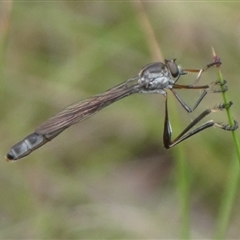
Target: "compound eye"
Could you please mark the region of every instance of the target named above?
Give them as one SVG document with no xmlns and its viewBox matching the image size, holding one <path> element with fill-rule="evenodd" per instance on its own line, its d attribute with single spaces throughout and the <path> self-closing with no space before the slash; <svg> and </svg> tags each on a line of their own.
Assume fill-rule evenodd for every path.
<svg viewBox="0 0 240 240">
<path fill-rule="evenodd" d="M 166 65 L 169 70 L 171 73 L 171 74 L 174 78 L 178 77 L 179 73 L 179 70 L 177 65 L 174 60 L 168 60 L 167 62 L 166 60 Z"/>
</svg>

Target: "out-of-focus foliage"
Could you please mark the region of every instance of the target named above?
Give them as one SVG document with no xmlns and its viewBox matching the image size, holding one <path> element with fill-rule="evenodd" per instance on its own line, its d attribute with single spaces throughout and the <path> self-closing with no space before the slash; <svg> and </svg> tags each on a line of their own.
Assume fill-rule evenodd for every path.
<svg viewBox="0 0 240 240">
<path fill-rule="evenodd" d="M 13 2 L 11 12 L 5 2 L 0 4 L 0 24 L 2 33 L 7 29 L 5 35 L 0 33 L 1 83 L 0 94 L 1 120 L 0 124 L 2 164 L 0 170 L 0 238 L 99 238 L 177 238 L 179 233 L 179 208 L 175 169 L 176 149 L 164 150 L 162 142 L 164 97 L 155 95 L 135 95 L 122 100 L 105 109 L 90 119 L 68 129 L 58 137 L 23 160 L 13 164 L 4 162 L 4 156 L 12 145 L 34 131 L 38 125 L 66 106 L 81 99 L 97 94 L 137 74 L 143 65 L 153 61 L 163 61 L 154 56 L 142 18 L 142 13 L 135 3 L 127 2 L 70 2 L 36 2 Z M 229 97 L 234 103 L 232 109 L 235 119 L 240 120 L 239 108 L 240 16 L 240 3 L 146 2 L 143 5 L 157 39 L 158 43 L 165 58 L 175 58 L 184 68 L 200 68 L 212 61 L 211 46 L 215 48 L 223 61 L 222 72 L 228 83 Z M 186 156 L 191 176 L 191 226 L 193 238 L 210 238 L 214 232 L 219 205 L 221 201 L 223 189 L 229 176 L 230 163 L 235 156 L 234 149 L 230 133 L 213 128 L 199 134 L 181 144 Z M 220 94 L 210 94 L 193 114 L 187 114 L 176 102 L 175 111 L 171 111 L 171 119 L 183 128 L 204 109 L 222 102 Z M 233 238 L 239 237 L 239 200 L 237 200 L 229 228 L 228 237 Z M 203 84 L 215 81 L 217 77 L 215 69 L 211 69 L 204 74 L 201 80 Z M 196 92 L 182 91 L 181 95 L 191 106 L 197 98 Z M 225 114 L 221 112 L 208 117 L 227 122 Z M 191 74 L 183 82 L 193 82 L 196 76 Z M 1 24 L 6 14 L 9 14 L 7 25 Z M 182 130 L 173 126 L 174 136 Z M 174 97 L 169 94 L 170 102 L 175 101 Z"/>
</svg>

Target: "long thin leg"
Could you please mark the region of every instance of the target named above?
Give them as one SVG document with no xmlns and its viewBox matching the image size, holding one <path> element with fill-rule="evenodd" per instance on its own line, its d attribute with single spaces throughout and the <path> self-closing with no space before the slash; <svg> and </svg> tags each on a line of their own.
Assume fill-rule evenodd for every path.
<svg viewBox="0 0 240 240">
<path fill-rule="evenodd" d="M 192 73 L 198 73 L 197 77 L 194 83 L 192 84 L 195 85 L 196 85 L 200 79 L 202 75 L 202 73 L 213 66 L 217 66 L 221 65 L 220 59 L 219 61 L 216 61 L 206 65 L 206 66 L 201 69 L 183 69 L 183 74 L 186 74 L 191 72 Z M 177 82 L 179 78 L 177 79 L 176 79 L 175 83 Z"/>
<path fill-rule="evenodd" d="M 225 91 L 227 91 L 227 86 L 224 86 L 224 90 L 220 89 L 213 89 L 213 85 L 214 86 L 220 83 L 217 81 L 209 85 L 198 86 L 190 85 L 182 85 L 176 84 L 172 87 L 178 89 L 204 89 L 200 96 L 192 108 L 190 108 L 178 94 L 174 89 L 171 89 L 172 92 L 176 98 L 183 107 L 187 112 L 191 112 L 195 110 L 200 103 L 207 94 L 208 92 L 217 93 Z M 225 80 L 224 85 L 226 82 Z"/>
<path fill-rule="evenodd" d="M 192 136 L 199 132 L 211 127 L 215 126 L 224 130 L 230 131 L 234 131 L 238 128 L 238 124 L 235 120 L 235 125 L 233 126 L 226 125 L 219 123 L 215 122 L 211 120 L 199 126 L 192 130 L 193 131 L 187 132 L 191 129 L 206 116 L 213 112 L 220 111 L 230 107 L 233 103 L 231 102 L 227 105 L 222 104 L 218 106 L 214 107 L 210 109 L 207 109 L 204 111 L 189 124 L 174 140 L 171 140 L 172 129 L 171 126 L 168 113 L 167 95 L 166 94 L 165 105 L 165 116 L 164 129 L 163 140 L 165 148 L 169 149 L 170 148 L 174 146 Z"/>
<path fill-rule="evenodd" d="M 188 113 L 189 113 L 195 110 L 200 103 L 207 94 L 207 91 L 204 90 L 197 101 L 196 102 L 192 108 L 189 107 L 177 93 L 177 92 L 172 89 L 172 91 L 174 95 L 177 99 L 179 102 Z"/>
<path fill-rule="evenodd" d="M 182 106 L 187 112 L 191 112 L 194 111 L 206 95 L 207 95 L 208 91 L 210 91 L 214 93 L 218 92 L 227 91 L 227 89 L 226 85 L 224 90 L 211 90 L 212 86 L 213 86 L 220 82 L 215 82 L 210 85 L 196 86 L 196 85 L 199 81 L 201 77 L 203 72 L 210 68 L 214 66 L 219 66 L 221 63 L 219 59 L 218 61 L 216 61 L 206 65 L 204 68 L 200 69 L 184 69 L 182 73 L 175 81 L 173 88 L 178 89 L 204 89 L 204 90 L 192 108 L 190 108 L 178 94 L 174 89 L 171 89 L 174 95 Z M 180 76 L 191 72 L 192 73 L 198 73 L 197 77 L 193 84 L 191 85 L 181 85 L 175 83 L 179 80 Z M 224 85 L 226 83 L 225 81 Z"/>
</svg>

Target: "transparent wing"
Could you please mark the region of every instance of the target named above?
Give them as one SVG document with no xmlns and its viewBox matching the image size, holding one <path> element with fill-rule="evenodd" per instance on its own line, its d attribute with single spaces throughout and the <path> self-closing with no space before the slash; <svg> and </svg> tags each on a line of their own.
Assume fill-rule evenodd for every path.
<svg viewBox="0 0 240 240">
<path fill-rule="evenodd" d="M 60 112 L 45 122 L 38 127 L 35 132 L 41 135 L 48 135 L 46 134 L 58 135 L 62 131 L 72 125 L 89 117 L 97 112 L 103 108 L 118 100 L 130 95 L 138 92 L 141 86 L 137 81 L 139 77 L 134 77 L 119 85 L 110 89 L 103 93 L 80 101 L 76 103 L 71 105 Z"/>
</svg>

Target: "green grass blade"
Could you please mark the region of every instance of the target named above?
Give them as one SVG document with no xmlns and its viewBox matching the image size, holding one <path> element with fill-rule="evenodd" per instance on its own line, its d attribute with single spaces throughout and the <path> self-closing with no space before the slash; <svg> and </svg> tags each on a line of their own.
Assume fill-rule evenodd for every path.
<svg viewBox="0 0 240 240">
<path fill-rule="evenodd" d="M 224 239 L 226 235 L 228 228 L 230 220 L 230 218 L 237 192 L 238 188 L 239 176 L 239 165 L 235 158 L 232 159 L 232 164 L 229 175 L 229 178 L 226 185 L 226 190 L 223 195 L 222 202 L 220 207 L 218 216 L 217 221 L 216 239 Z"/>
<path fill-rule="evenodd" d="M 178 190 L 180 206 L 180 235 L 181 239 L 186 239 L 184 240 L 190 239 L 190 183 L 188 165 L 186 155 L 183 148 L 182 147 L 178 147 L 178 148 L 175 153 L 176 153 L 177 176 Z"/>
<path fill-rule="evenodd" d="M 233 141 L 236 148 L 236 153 L 238 158 L 239 164 L 240 162 L 240 146 L 239 139 L 238 139 L 236 131 L 232 131 Z M 226 111 L 230 126 L 234 126 L 234 120 L 232 116 L 231 109 L 232 108 L 227 108 Z M 223 91 L 222 93 L 224 104 L 228 104 L 229 102 L 227 95 L 227 94 L 228 93 Z M 222 82 L 223 84 L 224 80 L 219 66 L 218 69 L 218 78 L 221 84 Z M 213 54 L 215 61 L 218 58 L 216 54 L 214 49 L 212 47 Z M 222 85 L 222 90 L 224 89 Z"/>
<path fill-rule="evenodd" d="M 221 239 L 225 238 L 229 224 L 230 220 L 230 216 L 233 208 L 234 202 L 236 198 L 237 188 L 238 190 L 239 174 L 240 152 L 240 146 L 236 131 L 232 131 L 233 141 L 236 148 L 236 152 L 238 160 L 238 163 L 234 157 L 232 160 L 232 165 L 229 174 L 229 178 L 226 185 L 226 190 L 223 195 L 222 201 L 219 212 L 218 220 L 217 222 L 216 239 Z M 234 122 L 231 111 L 231 108 L 227 108 L 226 111 L 230 126 L 234 126 Z M 224 81 L 223 76 L 221 72 L 220 67 L 218 67 L 218 78 L 221 83 L 225 82 Z M 224 104 L 228 104 L 229 102 L 226 92 L 222 92 Z M 218 59 L 214 49 L 212 49 L 213 51 L 213 55 L 215 60 Z"/>
<path fill-rule="evenodd" d="M 177 165 L 177 176 L 178 190 L 180 206 L 180 238 L 185 240 L 190 239 L 190 197 L 189 199 L 190 191 L 190 184 L 188 170 L 185 153 L 182 147 L 178 146 L 176 153 Z M 141 25 L 146 36 L 146 41 L 148 42 L 149 48 L 152 53 L 153 58 L 157 60 L 163 59 L 162 52 L 154 32 L 148 17 L 143 6 L 140 1 L 134 2 L 134 4 L 138 10 L 139 18 L 138 18 L 141 23 Z M 175 120 L 173 124 L 177 129 L 179 121 L 176 113 L 173 119 Z M 177 113 L 177 110 L 173 112 Z"/>
</svg>

